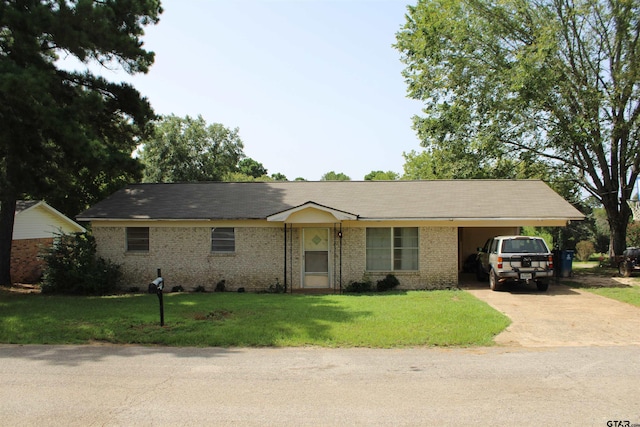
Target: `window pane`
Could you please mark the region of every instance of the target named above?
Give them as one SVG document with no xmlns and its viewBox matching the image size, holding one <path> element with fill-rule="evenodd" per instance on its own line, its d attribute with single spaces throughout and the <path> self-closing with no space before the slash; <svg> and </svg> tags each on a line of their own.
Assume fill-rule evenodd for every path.
<svg viewBox="0 0 640 427">
<path fill-rule="evenodd" d="M 328 273 L 328 251 L 305 251 L 305 273 Z"/>
<path fill-rule="evenodd" d="M 366 270 L 373 271 L 387 271 L 391 270 L 391 228 L 367 228 L 366 233 Z"/>
<path fill-rule="evenodd" d="M 394 270 L 418 270 L 418 250 L 414 248 L 409 249 L 394 249 Z"/>
<path fill-rule="evenodd" d="M 367 248 L 389 248 L 391 245 L 391 228 L 367 228 L 366 233 L 368 234 L 366 235 L 367 243 L 366 241 Z"/>
<path fill-rule="evenodd" d="M 149 248 L 149 227 L 126 227 L 126 243 L 127 251 L 144 251 L 148 252 Z"/>
<path fill-rule="evenodd" d="M 394 228 L 394 248 L 418 248 L 418 229 L 415 227 L 410 227 L 408 228 Z"/>
<path fill-rule="evenodd" d="M 366 269 L 372 271 L 379 271 L 377 270 L 387 271 L 391 270 L 391 248 L 385 249 L 368 249 L 366 256 Z"/>
<path fill-rule="evenodd" d="M 418 228 L 414 227 L 408 227 L 406 228 L 394 228 L 394 270 L 418 270 Z"/>
<path fill-rule="evenodd" d="M 211 248 L 212 252 L 235 252 L 235 232 L 234 228 L 222 227 L 217 228 L 213 228 L 211 234 Z"/>
<path fill-rule="evenodd" d="M 413 271 L 418 270 L 418 227 L 400 227 L 398 228 L 367 228 L 367 236 L 366 269 L 370 271 L 380 271 L 403 270 Z"/>
</svg>

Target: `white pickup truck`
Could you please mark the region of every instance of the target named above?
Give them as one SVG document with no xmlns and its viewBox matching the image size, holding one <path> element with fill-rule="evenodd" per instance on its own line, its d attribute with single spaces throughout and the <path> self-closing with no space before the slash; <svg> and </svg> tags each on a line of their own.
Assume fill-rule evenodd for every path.
<svg viewBox="0 0 640 427">
<path fill-rule="evenodd" d="M 499 290 L 506 281 L 535 283 L 539 291 L 547 291 L 550 280 L 553 276 L 553 255 L 542 238 L 526 236 L 498 236 L 488 240 L 483 247 L 478 249 L 476 272 L 478 280 L 489 280 L 490 288 L 495 291 Z"/>
</svg>

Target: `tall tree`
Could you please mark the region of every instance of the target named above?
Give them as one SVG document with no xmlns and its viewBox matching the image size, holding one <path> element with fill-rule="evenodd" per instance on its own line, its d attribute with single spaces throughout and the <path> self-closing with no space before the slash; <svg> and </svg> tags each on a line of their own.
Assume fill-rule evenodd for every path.
<svg viewBox="0 0 640 427">
<path fill-rule="evenodd" d="M 67 71 L 60 68 L 56 61 L 59 55 L 74 57 L 84 63 L 96 62 L 106 65 L 117 64 L 128 73 L 146 73 L 154 59 L 153 53 L 145 50 L 141 40 L 144 26 L 157 23 L 162 9 L 158 0 L 63 1 L 55 0 L 32 0 L 10 1 L 0 1 L 0 284 L 10 284 L 10 266 L 11 246 L 16 200 L 25 196 L 44 197 L 56 188 L 57 193 L 77 194 L 87 191 L 86 183 L 99 187 L 108 184 L 110 178 L 139 172 L 135 161 L 128 160 L 132 151 L 147 129 L 148 122 L 153 118 L 153 112 L 148 102 L 130 85 L 112 83 L 88 71 Z"/>
<path fill-rule="evenodd" d="M 619 255 L 624 250 L 626 229 L 631 212 L 627 204 L 640 167 L 640 0 L 508 0 L 497 2 L 486 0 L 420 0 L 416 6 L 409 7 L 405 26 L 397 35 L 397 49 L 402 53 L 409 96 L 424 102 L 424 116 L 414 118 L 414 126 L 425 147 L 445 149 L 453 153 L 471 151 L 490 159 L 498 152 L 517 161 L 526 154 L 548 162 L 549 166 L 572 174 L 583 189 L 597 198 L 605 208 L 611 233 L 611 252 Z"/>
<path fill-rule="evenodd" d="M 238 171 L 246 175 L 250 176 L 254 178 L 258 178 L 262 176 L 267 175 L 268 171 L 263 165 L 263 164 L 251 158 L 243 158 L 238 164 Z"/>
<path fill-rule="evenodd" d="M 230 129 L 218 123 L 207 125 L 206 121 L 200 116 L 194 119 L 189 116 L 183 118 L 172 115 L 163 117 L 156 125 L 154 134 L 145 142 L 139 155 L 144 165 L 144 182 L 182 182 L 205 181 L 220 181 L 227 173 L 235 171 L 240 159 L 244 157 L 243 144 L 240 138 L 238 129 Z"/>
</svg>

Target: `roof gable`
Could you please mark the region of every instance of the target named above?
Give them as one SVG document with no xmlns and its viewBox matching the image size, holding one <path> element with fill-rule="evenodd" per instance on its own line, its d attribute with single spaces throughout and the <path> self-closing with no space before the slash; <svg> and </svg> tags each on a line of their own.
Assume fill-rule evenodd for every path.
<svg viewBox="0 0 640 427">
<path fill-rule="evenodd" d="M 324 222 L 318 219 L 318 215 L 305 215 L 305 218 L 301 218 L 300 215 L 295 215 L 311 211 L 311 212 L 324 214 L 324 218 L 327 218 L 340 221 L 347 220 L 357 220 L 358 216 L 347 212 L 341 211 L 309 201 L 301 205 L 268 216 L 266 219 L 271 222 Z"/>
<path fill-rule="evenodd" d="M 16 207 L 15 220 L 13 234 L 13 239 L 17 240 L 35 238 L 46 238 L 55 237 L 56 234 L 65 233 L 83 232 L 87 231 L 81 226 L 43 201 L 18 201 Z"/>
</svg>

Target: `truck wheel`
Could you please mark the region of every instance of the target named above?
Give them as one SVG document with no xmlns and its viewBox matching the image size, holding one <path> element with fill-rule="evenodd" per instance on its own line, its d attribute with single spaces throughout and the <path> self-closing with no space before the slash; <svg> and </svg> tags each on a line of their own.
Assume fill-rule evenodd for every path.
<svg viewBox="0 0 640 427">
<path fill-rule="evenodd" d="M 630 263 L 626 261 L 621 261 L 618 266 L 619 272 L 620 275 L 624 277 L 629 277 L 631 276 L 632 268 L 631 263 Z"/>
<path fill-rule="evenodd" d="M 482 282 L 487 280 L 487 275 L 484 270 L 481 263 L 478 263 L 476 269 L 476 276 L 477 280 Z"/>
<path fill-rule="evenodd" d="M 536 284 L 538 291 L 542 292 L 546 292 L 547 291 L 549 286 L 549 282 L 547 281 L 537 281 Z"/>
<path fill-rule="evenodd" d="M 491 290 L 494 291 L 498 291 L 500 290 L 500 286 L 495 272 L 492 268 L 489 274 L 489 285 Z"/>
</svg>

